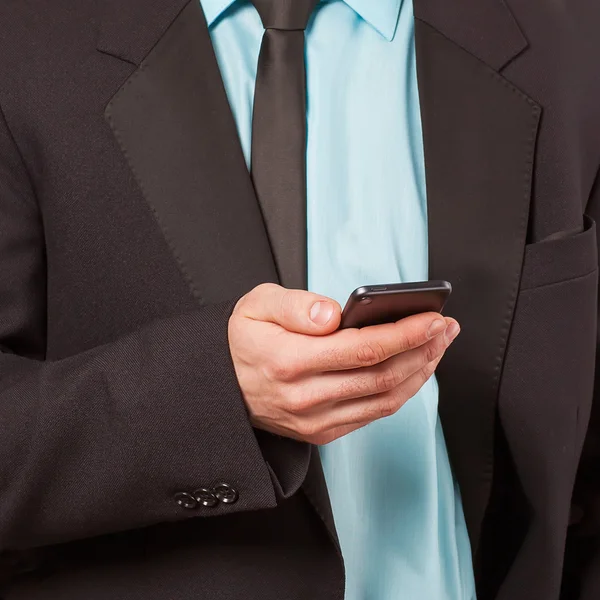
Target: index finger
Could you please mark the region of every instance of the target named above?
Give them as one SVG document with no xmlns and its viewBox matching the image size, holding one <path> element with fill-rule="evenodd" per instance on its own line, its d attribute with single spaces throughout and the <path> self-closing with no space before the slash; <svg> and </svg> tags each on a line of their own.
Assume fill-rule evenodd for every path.
<svg viewBox="0 0 600 600">
<path fill-rule="evenodd" d="M 300 355 L 306 357 L 306 370 L 314 372 L 322 372 L 353 369 L 372 366 L 403 352 L 419 347 L 437 335 L 443 333 L 452 319 L 442 317 L 439 313 L 429 312 L 411 316 L 394 323 L 366 327 L 361 329 L 345 329 L 321 338 L 307 336 L 300 348 Z"/>
</svg>

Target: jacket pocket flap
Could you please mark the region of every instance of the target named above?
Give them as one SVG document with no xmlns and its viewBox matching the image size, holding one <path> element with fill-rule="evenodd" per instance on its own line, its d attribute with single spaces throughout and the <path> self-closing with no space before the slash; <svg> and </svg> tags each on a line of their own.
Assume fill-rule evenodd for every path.
<svg viewBox="0 0 600 600">
<path fill-rule="evenodd" d="M 583 276 L 597 269 L 598 263 L 598 254 L 595 222 L 588 216 L 584 214 L 584 231 L 567 237 L 530 244 L 526 246 L 521 281 L 521 290 L 533 288 Z"/>
</svg>

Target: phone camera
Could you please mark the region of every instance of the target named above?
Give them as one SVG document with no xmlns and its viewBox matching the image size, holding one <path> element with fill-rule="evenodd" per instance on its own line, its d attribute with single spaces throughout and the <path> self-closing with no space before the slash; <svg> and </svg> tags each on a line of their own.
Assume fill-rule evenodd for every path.
<svg viewBox="0 0 600 600">
<path fill-rule="evenodd" d="M 369 297 L 362 297 L 359 302 L 364 305 L 367 305 L 371 303 L 372 301 L 373 300 Z"/>
</svg>

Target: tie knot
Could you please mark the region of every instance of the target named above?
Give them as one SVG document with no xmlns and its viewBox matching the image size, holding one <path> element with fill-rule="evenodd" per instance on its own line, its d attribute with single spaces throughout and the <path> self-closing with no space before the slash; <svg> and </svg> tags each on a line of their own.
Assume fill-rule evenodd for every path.
<svg viewBox="0 0 600 600">
<path fill-rule="evenodd" d="M 251 0 L 259 14 L 265 29 L 296 30 L 304 30 L 315 7 L 319 0 Z"/>
</svg>

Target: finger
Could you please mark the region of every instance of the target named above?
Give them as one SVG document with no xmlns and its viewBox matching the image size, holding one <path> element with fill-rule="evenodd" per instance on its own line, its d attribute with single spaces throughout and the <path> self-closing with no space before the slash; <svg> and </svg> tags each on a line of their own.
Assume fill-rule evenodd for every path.
<svg viewBox="0 0 600 600">
<path fill-rule="evenodd" d="M 422 368 L 412 375 L 401 385 L 389 392 L 359 399 L 339 402 L 335 405 L 312 416 L 312 422 L 320 424 L 312 429 L 308 426 L 305 426 L 314 438 L 325 435 L 332 430 L 341 431 L 345 428 L 368 423 L 394 414 L 411 398 L 418 392 L 433 374 L 442 357 L 440 357 Z"/>
<path fill-rule="evenodd" d="M 335 371 L 310 377 L 297 393 L 301 399 L 302 409 L 308 411 L 334 402 L 354 399 L 388 392 L 396 388 L 412 375 L 432 362 L 441 357 L 450 343 L 444 335 L 439 335 L 421 346 L 394 356 L 372 367 L 341 371 Z"/>
<path fill-rule="evenodd" d="M 434 372 L 442 357 L 439 357 L 408 378 L 404 384 L 404 391 L 398 394 L 392 393 L 381 394 L 351 401 L 341 402 L 300 417 L 293 423 L 285 424 L 280 422 L 272 425 L 261 423 L 260 428 L 295 440 L 308 442 L 318 445 L 324 445 L 384 417 L 395 413 L 411 398 L 417 393 Z"/>
<path fill-rule="evenodd" d="M 263 284 L 256 287 L 239 301 L 235 311 L 243 316 L 254 320 L 274 323 L 291 332 L 313 335 L 324 335 L 335 331 L 339 325 L 341 314 L 341 309 L 338 303 L 332 299 L 302 290 L 290 290 L 274 284 Z"/>
<path fill-rule="evenodd" d="M 298 338 L 298 356 L 305 360 L 306 370 L 310 372 L 319 373 L 368 367 L 381 363 L 391 357 L 420 346 L 446 330 L 447 321 L 437 313 L 430 312 L 411 316 L 394 323 L 355 329 L 342 330 L 326 337 L 317 339 L 309 337 Z"/>
</svg>

